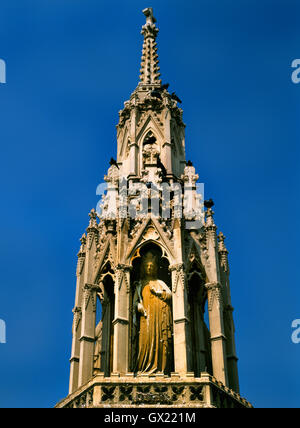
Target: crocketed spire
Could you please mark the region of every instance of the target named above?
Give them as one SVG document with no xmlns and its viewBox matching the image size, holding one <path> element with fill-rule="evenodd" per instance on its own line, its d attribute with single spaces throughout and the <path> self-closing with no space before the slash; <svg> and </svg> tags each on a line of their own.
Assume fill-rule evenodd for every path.
<svg viewBox="0 0 300 428">
<path fill-rule="evenodd" d="M 142 11 L 146 17 L 146 24 L 142 28 L 141 34 L 144 36 L 144 39 L 142 55 L 140 75 L 140 84 L 148 85 L 151 84 L 161 84 L 159 69 L 158 62 L 157 47 L 156 38 L 159 31 L 155 24 L 156 20 L 153 15 L 153 8 L 147 8 Z"/>
</svg>

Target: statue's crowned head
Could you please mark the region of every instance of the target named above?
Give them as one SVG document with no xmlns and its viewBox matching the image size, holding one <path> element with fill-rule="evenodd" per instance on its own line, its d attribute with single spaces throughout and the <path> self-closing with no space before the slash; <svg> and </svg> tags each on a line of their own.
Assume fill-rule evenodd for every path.
<svg viewBox="0 0 300 428">
<path fill-rule="evenodd" d="M 149 251 L 143 256 L 141 264 L 141 277 L 148 277 L 157 278 L 158 266 L 158 256 L 151 251 Z"/>
</svg>

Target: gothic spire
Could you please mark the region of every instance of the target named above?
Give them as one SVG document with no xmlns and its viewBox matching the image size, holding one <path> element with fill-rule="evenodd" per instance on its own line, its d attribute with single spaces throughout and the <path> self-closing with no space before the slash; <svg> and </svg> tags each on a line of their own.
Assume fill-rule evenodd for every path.
<svg viewBox="0 0 300 428">
<path fill-rule="evenodd" d="M 144 40 L 142 54 L 140 76 L 140 84 L 145 85 L 157 84 L 161 84 L 159 69 L 158 62 L 157 47 L 156 38 L 159 31 L 155 24 L 156 20 L 153 15 L 153 8 L 147 8 L 142 11 L 146 17 L 146 24 L 142 28 L 141 34 L 144 36 Z"/>
</svg>

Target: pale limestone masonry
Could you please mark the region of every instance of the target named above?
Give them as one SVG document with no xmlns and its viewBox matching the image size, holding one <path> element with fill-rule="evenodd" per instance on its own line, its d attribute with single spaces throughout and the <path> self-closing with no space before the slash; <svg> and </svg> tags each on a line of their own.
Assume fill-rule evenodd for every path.
<svg viewBox="0 0 300 428">
<path fill-rule="evenodd" d="M 143 10 L 147 23 L 142 27 L 143 42 L 140 82 L 120 112 L 117 128 L 117 162 L 112 161 L 105 179 L 107 183 L 107 193 L 103 200 L 101 216 L 92 209 L 87 231 L 82 237 L 78 258 L 72 346 L 69 395 L 56 407 L 135 407 L 139 406 L 172 407 L 253 407 L 239 393 L 239 382 L 234 334 L 233 310 L 230 294 L 228 255 L 222 232 L 217 237 L 217 228 L 214 222 L 211 200 L 205 202 L 206 212 L 201 207 L 201 199 L 196 190 L 197 175 L 191 162 L 185 162 L 185 125 L 182 118 L 182 109 L 178 107 L 179 100 L 175 93 L 168 93 L 168 85 L 162 85 L 159 72 L 156 38 L 158 33 L 152 9 Z M 141 257 L 147 247 L 159 253 L 159 278 L 172 290 L 172 345 L 171 372 L 137 375 L 135 369 L 138 341 L 135 325 L 137 313 L 133 303 L 133 297 L 139 277 Z M 143 210 L 146 197 L 141 194 L 135 198 L 137 214 L 133 219 L 119 195 L 122 179 L 129 187 L 140 183 L 154 185 L 158 191 L 156 199 L 159 209 L 162 205 L 161 187 L 165 184 L 184 187 L 184 198 L 178 197 L 175 190 L 171 195 L 169 215 L 154 215 L 148 206 Z M 98 304 L 102 309 L 101 320 L 97 319 Z M 176 214 L 179 207 L 185 213 L 181 217 Z M 205 319 L 208 312 L 209 326 Z M 134 201 L 134 194 L 128 199 Z"/>
<path fill-rule="evenodd" d="M 56 408 L 116 408 L 120 407 L 125 408 L 135 407 L 166 408 L 170 407 L 175 408 L 252 408 L 251 404 L 237 393 L 231 390 L 213 377 L 207 373 L 201 373 L 200 378 L 194 378 L 193 374 L 187 374 L 183 377 L 172 375 L 171 377 L 154 375 L 136 378 L 132 376 L 112 377 L 105 378 L 104 376 L 96 375 L 86 384 L 67 397 L 57 404 Z"/>
</svg>

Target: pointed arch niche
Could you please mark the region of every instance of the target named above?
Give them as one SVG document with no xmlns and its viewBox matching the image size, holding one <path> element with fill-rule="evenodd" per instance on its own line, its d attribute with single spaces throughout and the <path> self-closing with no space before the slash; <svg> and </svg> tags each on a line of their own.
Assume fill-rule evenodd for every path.
<svg viewBox="0 0 300 428">
<path fill-rule="evenodd" d="M 170 262 L 166 250 L 156 243 L 152 241 L 147 241 L 140 246 L 135 252 L 131 259 L 132 270 L 131 271 L 130 305 L 129 342 L 129 361 L 130 371 L 134 372 L 138 351 L 138 343 L 139 325 L 137 317 L 136 319 L 135 309 L 133 303 L 135 291 L 140 278 L 141 262 L 143 255 L 150 251 L 156 254 L 158 258 L 158 262 L 159 266 L 158 271 L 158 279 L 162 280 L 168 286 L 171 291 L 172 289 L 172 285 L 171 274 L 169 270 Z M 169 367 L 169 372 L 174 371 L 174 345 L 172 342 L 172 355 L 170 356 Z M 172 303 L 171 305 L 171 311 L 172 309 Z"/>
<path fill-rule="evenodd" d="M 101 372 L 106 376 L 109 376 L 113 370 L 113 351 L 114 333 L 113 322 L 115 315 L 115 300 L 114 285 L 115 281 L 114 272 L 109 261 L 107 262 L 101 272 L 100 283 L 101 292 L 97 294 L 97 304 L 96 313 L 97 315 L 96 326 L 94 360 L 94 373 Z"/>
<path fill-rule="evenodd" d="M 212 362 L 211 353 L 210 334 L 209 327 L 207 323 L 207 291 L 205 285 L 205 272 L 195 261 L 191 267 L 188 276 L 188 294 L 189 312 L 192 355 L 191 361 L 192 365 L 192 370 L 196 377 L 200 377 L 202 371 L 212 374 Z"/>
</svg>

